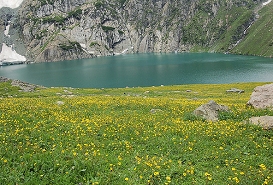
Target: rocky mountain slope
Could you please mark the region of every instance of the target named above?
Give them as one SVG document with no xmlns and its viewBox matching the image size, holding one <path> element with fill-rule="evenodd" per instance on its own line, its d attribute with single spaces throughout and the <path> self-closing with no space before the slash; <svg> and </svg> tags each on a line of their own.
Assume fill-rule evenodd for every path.
<svg viewBox="0 0 273 185">
<path fill-rule="evenodd" d="M 273 2 L 269 3 L 264 8 L 261 4 L 267 0 L 196 0 L 192 1 L 182 0 L 66 0 L 24 0 L 20 7 L 11 18 L 11 26 L 18 37 L 9 43 L 14 43 L 19 48 L 19 52 L 25 54 L 29 61 L 41 62 L 65 60 L 98 56 L 113 55 L 125 53 L 164 52 L 200 51 L 221 52 L 233 52 L 247 54 L 255 54 L 265 56 L 269 56 L 273 54 L 272 37 L 273 33 L 268 31 L 265 43 L 259 43 L 262 45 L 267 45 L 267 52 L 248 51 L 244 50 L 249 44 L 252 39 L 252 34 L 259 35 L 263 35 L 263 29 L 256 30 L 255 26 L 265 27 L 265 23 L 258 23 L 267 20 L 267 26 L 270 30 L 273 24 L 271 18 L 273 14 L 261 13 L 258 11 L 267 12 L 266 9 L 272 10 Z M 3 16 L 1 16 L 1 23 L 0 32 L 2 32 L 7 24 Z M 0 36 L 1 41 L 8 42 L 7 39 Z M 257 47 L 258 43 L 251 43 Z M 3 7 L 0 13 L 3 15 Z"/>
</svg>

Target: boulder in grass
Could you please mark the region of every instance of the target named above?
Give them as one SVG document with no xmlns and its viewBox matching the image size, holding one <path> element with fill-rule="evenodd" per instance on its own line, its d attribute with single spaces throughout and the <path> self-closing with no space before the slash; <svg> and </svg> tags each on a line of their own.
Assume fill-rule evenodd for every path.
<svg viewBox="0 0 273 185">
<path fill-rule="evenodd" d="M 264 129 L 268 130 L 273 129 L 273 116 L 263 116 L 259 117 L 253 117 L 249 119 L 249 123 L 252 124 L 260 126 Z"/>
<path fill-rule="evenodd" d="M 251 96 L 249 102 L 248 100 L 247 105 L 249 105 L 257 109 L 260 109 L 273 108 L 273 84 L 266 84 L 268 85 L 259 86 L 255 88 Z"/>
<path fill-rule="evenodd" d="M 195 116 L 199 116 L 207 120 L 212 121 L 218 121 L 218 118 L 219 112 L 226 111 L 230 110 L 229 109 L 228 107 L 224 105 L 220 105 L 215 102 L 216 101 L 211 100 L 209 103 L 202 105 L 195 110 L 193 112 Z"/>
</svg>

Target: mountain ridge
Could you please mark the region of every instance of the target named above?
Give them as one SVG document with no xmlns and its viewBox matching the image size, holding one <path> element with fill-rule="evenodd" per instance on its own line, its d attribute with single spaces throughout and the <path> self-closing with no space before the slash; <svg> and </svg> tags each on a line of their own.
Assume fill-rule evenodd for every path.
<svg viewBox="0 0 273 185">
<path fill-rule="evenodd" d="M 209 52 L 216 52 L 254 55 L 265 56 L 272 56 L 273 50 L 271 43 L 272 34 L 270 31 L 273 24 L 270 20 L 271 13 L 269 13 L 273 6 L 272 2 L 263 7 L 263 3 L 270 1 L 261 0 L 248 0 L 244 1 L 234 0 L 228 0 L 224 1 L 216 0 L 198 0 L 194 1 L 162 0 L 148 0 L 144 1 L 136 0 L 116 0 L 112 1 L 104 0 L 55 0 L 36 0 L 32 1 L 28 0 L 24 0 L 20 7 L 16 11 L 16 16 L 12 16 L 11 29 L 18 33 L 19 38 L 8 42 L 5 36 L 0 36 L 0 40 L 4 37 L 3 42 L 9 45 L 14 44 L 16 48 L 27 57 L 28 61 L 43 62 L 88 58 L 99 56 L 115 55 L 127 53 L 172 52 L 204 51 Z M 257 38 L 263 43 L 257 44 L 257 41 L 253 43 L 254 33 L 261 35 L 264 30 L 267 33 L 265 39 Z M 2 25 L 0 32 L 4 31 L 7 24 L 1 15 Z M 266 20 L 268 29 L 264 29 Z M 19 39 L 21 45 L 16 47 Z M 259 27 L 259 30 L 255 30 L 254 27 Z M 25 49 L 19 49 L 24 45 Z"/>
</svg>

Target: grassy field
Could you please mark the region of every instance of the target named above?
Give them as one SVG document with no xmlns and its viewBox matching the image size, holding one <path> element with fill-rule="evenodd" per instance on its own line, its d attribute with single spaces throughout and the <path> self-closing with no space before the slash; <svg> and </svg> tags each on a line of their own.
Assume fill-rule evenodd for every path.
<svg viewBox="0 0 273 185">
<path fill-rule="evenodd" d="M 0 83 L 0 184 L 73 184 L 77 185 L 90 184 L 146 184 L 258 184 L 273 184 L 273 132 L 265 130 L 253 125 L 245 124 L 244 120 L 252 116 L 265 115 L 273 115 L 273 111 L 267 110 L 256 110 L 245 106 L 254 88 L 263 83 L 254 83 L 215 85 L 192 85 L 157 87 L 113 89 L 42 88 L 32 92 L 19 92 L 17 87 L 12 87 L 7 83 Z M 218 122 L 211 122 L 205 121 L 192 115 L 193 110 L 212 99 L 218 103 L 229 106 L 231 110 L 229 113 L 222 113 Z M 239 94 L 230 94 L 225 91 L 231 88 L 245 89 L 245 93 Z"/>
</svg>

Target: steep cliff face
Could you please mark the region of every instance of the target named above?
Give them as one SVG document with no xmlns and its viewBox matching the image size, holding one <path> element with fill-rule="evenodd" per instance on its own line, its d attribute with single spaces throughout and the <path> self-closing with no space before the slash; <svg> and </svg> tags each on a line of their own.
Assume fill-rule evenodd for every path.
<svg viewBox="0 0 273 185">
<path fill-rule="evenodd" d="M 262 0 L 196 0 L 192 1 L 182 0 L 71 0 L 25 0 L 18 11 L 17 25 L 21 28 L 20 34 L 27 49 L 26 55 L 29 60 L 37 62 L 67 60 L 81 58 L 88 58 L 101 55 L 111 55 L 124 53 L 161 52 L 178 52 L 194 50 L 218 51 L 225 52 L 231 51 L 241 39 L 245 37 L 244 31 L 255 21 L 255 8 L 261 4 Z"/>
</svg>

